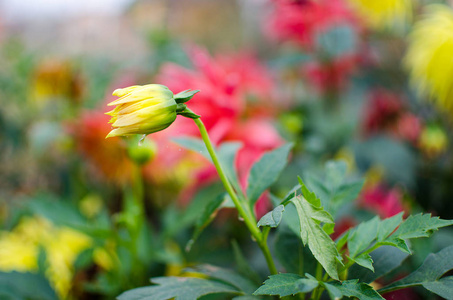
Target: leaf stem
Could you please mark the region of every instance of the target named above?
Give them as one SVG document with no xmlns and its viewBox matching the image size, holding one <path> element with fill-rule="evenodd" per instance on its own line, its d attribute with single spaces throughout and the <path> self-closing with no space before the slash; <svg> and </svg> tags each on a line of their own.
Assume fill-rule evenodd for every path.
<svg viewBox="0 0 453 300">
<path fill-rule="evenodd" d="M 202 139 L 205 144 L 220 178 L 227 192 L 231 198 L 237 209 L 239 214 L 243 219 L 252 236 L 257 242 L 265 257 L 271 274 L 277 274 L 277 271 L 268 247 L 267 242 L 268 231 L 262 233 L 256 224 L 256 220 L 254 214 L 246 203 L 241 202 L 222 168 L 208 134 L 206 128 L 200 118 L 193 119 L 199 129 Z"/>
</svg>

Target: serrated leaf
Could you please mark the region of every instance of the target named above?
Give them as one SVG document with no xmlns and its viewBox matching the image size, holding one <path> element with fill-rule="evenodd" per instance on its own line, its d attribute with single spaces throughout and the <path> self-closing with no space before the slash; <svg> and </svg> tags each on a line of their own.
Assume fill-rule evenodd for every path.
<svg viewBox="0 0 453 300">
<path fill-rule="evenodd" d="M 378 242 L 382 241 L 388 237 L 401 223 L 404 212 L 402 212 L 392 217 L 382 220 L 379 224 L 377 236 L 377 240 Z"/>
<path fill-rule="evenodd" d="M 282 274 L 272 275 L 264 282 L 265 283 L 252 294 L 257 295 L 277 295 L 281 297 L 303 293 L 309 292 L 318 286 L 318 282 L 319 281 L 302 277 L 296 274 L 286 273 L 280 273 Z"/>
<path fill-rule="evenodd" d="M 444 220 L 437 217 L 431 217 L 431 214 L 423 214 L 419 214 L 414 216 L 409 216 L 400 226 L 397 230 L 392 236 L 397 236 L 398 238 L 405 239 L 424 237 L 428 237 L 435 231 L 439 228 L 448 226 L 453 225 L 453 220 Z"/>
<path fill-rule="evenodd" d="M 282 219 L 284 209 L 285 211 L 284 205 L 279 205 L 271 211 L 267 213 L 261 218 L 257 224 L 258 227 L 267 226 L 274 228 L 278 226 Z"/>
<path fill-rule="evenodd" d="M 453 299 L 453 276 L 448 276 L 450 277 L 445 277 L 438 280 L 439 281 L 424 283 L 422 284 L 424 288 L 444 298 L 449 300 Z"/>
<path fill-rule="evenodd" d="M 342 296 L 355 297 L 361 300 L 376 300 L 380 299 L 380 300 L 384 299 L 380 294 L 369 285 L 361 282 L 359 284 L 358 280 L 348 280 L 341 282 L 336 282 L 328 283 L 335 287 L 341 292 Z"/>
<path fill-rule="evenodd" d="M 341 258 L 338 252 L 335 244 L 330 237 L 321 227 L 318 221 L 320 212 L 324 210 L 320 207 L 316 207 L 311 204 L 302 197 L 297 197 L 291 200 L 297 211 L 300 223 L 300 234 L 304 245 L 308 245 L 313 255 L 331 277 L 338 280 L 337 260 L 341 262 Z"/>
<path fill-rule="evenodd" d="M 404 260 L 409 256 L 408 253 L 402 252 L 394 247 L 392 246 L 382 246 L 370 253 L 370 255 L 373 261 L 374 272 L 364 268 L 357 265 L 353 265 L 348 272 L 348 279 L 356 279 L 360 278 L 361 281 L 368 283 L 370 283 L 394 270 L 401 265 Z"/>
<path fill-rule="evenodd" d="M 222 194 L 217 197 L 212 199 L 207 205 L 204 209 L 200 216 L 197 220 L 195 225 L 195 229 L 191 239 L 188 242 L 186 246 L 186 251 L 190 251 L 193 244 L 203 231 L 214 219 L 217 213 L 221 206 L 225 201 L 225 194 Z"/>
<path fill-rule="evenodd" d="M 352 259 L 355 262 L 359 265 L 370 270 L 374 272 L 373 261 L 373 260 L 369 254 L 364 253 Z"/>
<path fill-rule="evenodd" d="M 354 229 L 349 235 L 348 244 L 348 248 L 350 253 L 350 257 L 354 258 L 369 247 L 372 241 L 375 240 L 378 232 L 379 221 L 380 223 L 379 217 L 376 216 L 372 219 L 366 222 L 361 223 L 356 227 Z"/>
<path fill-rule="evenodd" d="M 252 207 L 260 196 L 270 185 L 274 183 L 286 165 L 290 151 L 293 146 L 292 142 L 276 149 L 263 155 L 261 159 L 253 165 L 249 175 L 247 191 L 247 196 Z"/>
<path fill-rule="evenodd" d="M 431 217 L 431 214 L 423 214 L 419 214 L 414 216 L 410 216 L 404 221 L 401 224 L 396 231 L 387 238 L 381 242 L 381 244 L 390 245 L 397 247 L 403 251 L 410 253 L 410 250 L 404 240 L 405 239 L 428 237 L 435 231 L 439 228 L 448 226 L 453 225 L 453 220 L 447 220 L 439 219 L 439 217 Z"/>
<path fill-rule="evenodd" d="M 437 287 L 441 288 L 441 286 L 451 282 L 449 281 L 438 283 L 440 277 L 447 272 L 453 269 L 453 245 L 442 250 L 435 254 L 430 254 L 426 259 L 419 269 L 404 278 L 393 283 L 379 290 L 382 293 L 413 286 L 421 285 L 430 287 L 434 287 L 433 290 Z"/>
<path fill-rule="evenodd" d="M 223 293 L 236 294 L 240 294 L 242 293 L 230 285 L 229 285 L 216 281 L 197 278 L 185 277 L 157 277 L 151 279 L 151 282 L 158 285 L 153 286 L 143 287 L 130 290 L 123 293 L 116 298 L 119 300 L 165 300 L 174 298 L 176 300 L 193 300 L 205 295 Z"/>
<path fill-rule="evenodd" d="M 212 278 L 220 280 L 231 285 L 235 287 L 239 290 L 249 294 L 253 293 L 257 287 L 250 280 L 233 271 L 215 266 L 206 264 L 204 264 L 188 270 L 193 271 L 207 275 Z"/>
</svg>

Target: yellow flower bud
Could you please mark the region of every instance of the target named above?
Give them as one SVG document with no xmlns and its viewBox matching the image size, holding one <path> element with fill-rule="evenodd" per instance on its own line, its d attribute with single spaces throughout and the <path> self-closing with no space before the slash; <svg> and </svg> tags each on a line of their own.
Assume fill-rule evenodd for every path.
<svg viewBox="0 0 453 300">
<path fill-rule="evenodd" d="M 166 86 L 155 84 L 149 84 L 142 86 L 133 86 L 115 90 L 112 95 L 120 97 L 120 98 L 108 104 L 108 106 L 116 105 L 115 109 L 107 113 L 112 117 L 110 121 L 115 128 L 106 137 L 122 136 L 136 134 L 150 134 L 164 129 L 171 125 L 175 120 L 177 115 L 177 104 L 171 91 Z"/>
</svg>

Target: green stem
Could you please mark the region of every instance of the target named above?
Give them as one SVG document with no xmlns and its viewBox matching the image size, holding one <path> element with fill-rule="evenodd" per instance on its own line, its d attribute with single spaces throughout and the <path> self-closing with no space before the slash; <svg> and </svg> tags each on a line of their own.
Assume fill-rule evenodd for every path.
<svg viewBox="0 0 453 300">
<path fill-rule="evenodd" d="M 240 216 L 241 216 L 254 239 L 256 240 L 266 259 L 271 274 L 278 274 L 268 247 L 267 244 L 267 236 L 268 232 L 263 235 L 257 226 L 255 217 L 248 205 L 240 201 L 222 168 L 210 139 L 207 131 L 201 119 L 197 118 L 198 119 L 193 119 L 199 129 L 202 138 L 212 159 L 213 163 L 226 190 L 236 207 Z"/>
</svg>

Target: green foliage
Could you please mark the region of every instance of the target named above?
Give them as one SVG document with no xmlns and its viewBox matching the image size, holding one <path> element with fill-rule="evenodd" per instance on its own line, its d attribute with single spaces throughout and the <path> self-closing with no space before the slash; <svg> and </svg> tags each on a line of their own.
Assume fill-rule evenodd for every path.
<svg viewBox="0 0 453 300">
<path fill-rule="evenodd" d="M 391 284 L 379 290 L 379 292 L 384 293 L 408 287 L 421 285 L 432 292 L 446 298 L 451 299 L 452 295 L 451 291 L 453 291 L 453 281 L 451 276 L 447 277 L 441 278 L 445 273 L 453 269 L 453 246 L 449 246 L 435 254 L 430 254 L 423 263 L 420 268 L 406 277 Z"/>
<path fill-rule="evenodd" d="M 320 224 L 321 222 L 329 224 L 334 222 L 329 213 L 327 212 L 320 206 L 321 202 L 314 194 L 308 190 L 299 178 L 302 189 L 303 197 L 298 196 L 292 199 L 291 201 L 296 208 L 298 214 L 300 225 L 300 234 L 304 245 L 308 245 L 313 255 L 331 277 L 338 280 L 337 262 L 341 262 L 342 258 L 339 254 L 335 244 L 327 233 L 323 229 Z"/>
<path fill-rule="evenodd" d="M 289 143 L 263 155 L 261 159 L 253 165 L 249 175 L 247 191 L 247 196 L 250 202 L 250 206 L 253 207 L 255 203 L 263 192 L 272 184 L 274 183 L 286 165 L 290 151 L 294 144 Z"/>
<path fill-rule="evenodd" d="M 305 278 L 296 274 L 286 273 L 280 273 L 282 274 L 273 275 L 269 276 L 269 279 L 265 281 L 263 285 L 254 292 L 254 295 L 277 295 L 281 297 L 303 293 L 310 292 L 318 286 L 318 280 L 311 278 Z"/>
<path fill-rule="evenodd" d="M 331 299 L 340 298 L 343 296 L 350 297 L 355 297 L 361 300 L 370 300 L 385 299 L 369 285 L 365 283 L 359 282 L 356 280 L 348 280 L 341 282 L 333 282 L 327 284 L 336 288 L 341 294 L 341 296 L 335 293 L 335 298 L 332 298 L 331 294 Z"/>
<path fill-rule="evenodd" d="M 449 220 L 442 220 L 437 217 L 433 217 L 429 214 L 420 214 L 413 216 L 409 216 L 406 220 L 402 221 L 402 213 L 387 219 L 381 220 L 377 217 L 365 222 L 350 230 L 348 237 L 348 246 L 350 259 L 362 266 L 374 271 L 371 264 L 372 260 L 368 253 L 380 246 L 385 245 L 393 246 L 407 253 L 411 253 L 409 248 L 404 239 L 427 237 L 440 227 L 452 225 L 453 221 Z"/>
<path fill-rule="evenodd" d="M 174 137 L 176 138 L 172 138 L 172 141 L 177 144 L 189 150 L 200 153 L 203 156 L 211 162 L 211 158 L 207 149 L 205 145 L 201 139 L 192 137 Z"/>
<path fill-rule="evenodd" d="M 195 229 L 191 239 L 188 242 L 186 246 L 186 250 L 189 251 L 193 244 L 202 232 L 214 219 L 217 214 L 218 210 L 221 208 L 222 204 L 226 201 L 225 194 L 222 194 L 217 197 L 213 198 L 207 205 L 197 220 L 196 219 Z"/>
<path fill-rule="evenodd" d="M 46 279 L 42 275 L 30 273 L 8 272 L 0 272 L 0 299 L 9 300 L 26 300 L 30 299 L 43 300 L 57 300 L 58 298 Z"/>
<path fill-rule="evenodd" d="M 165 300 L 169 299 L 182 300 L 193 300 L 205 295 L 226 293 L 231 294 L 240 294 L 242 293 L 232 286 L 228 284 L 212 280 L 188 277 L 159 277 L 151 279 L 151 282 L 156 284 L 155 286 L 143 287 L 130 290 L 125 292 L 116 298 L 119 300 Z"/>
<path fill-rule="evenodd" d="M 283 215 L 283 212 L 285 208 L 284 205 L 279 205 L 271 211 L 265 214 L 259 221 L 257 225 L 259 227 L 264 226 L 268 226 L 273 228 L 277 227 L 280 223 L 282 219 Z"/>
<path fill-rule="evenodd" d="M 219 280 L 229 284 L 233 286 L 239 290 L 244 292 L 248 294 L 252 294 L 256 288 L 253 282 L 237 273 L 227 269 L 205 264 L 197 267 L 193 269 L 188 269 L 191 271 L 201 273 L 206 275 L 211 278 Z"/>
<path fill-rule="evenodd" d="M 304 176 L 305 182 L 308 187 L 315 192 L 320 199 L 326 211 L 328 211 L 335 218 L 339 208 L 357 198 L 362 188 L 364 181 L 363 179 L 349 181 L 346 176 L 347 168 L 345 161 L 330 161 L 325 164 L 324 176 L 320 177 L 311 174 Z"/>
<path fill-rule="evenodd" d="M 373 262 L 373 268 L 361 267 L 357 265 L 353 265 L 348 272 L 348 279 L 355 279 L 360 278 L 361 281 L 368 283 L 370 283 L 383 276 L 389 273 L 399 267 L 402 263 L 409 255 L 408 253 L 402 252 L 396 248 L 391 246 L 382 246 L 375 250 L 370 253 L 371 258 Z"/>
</svg>

